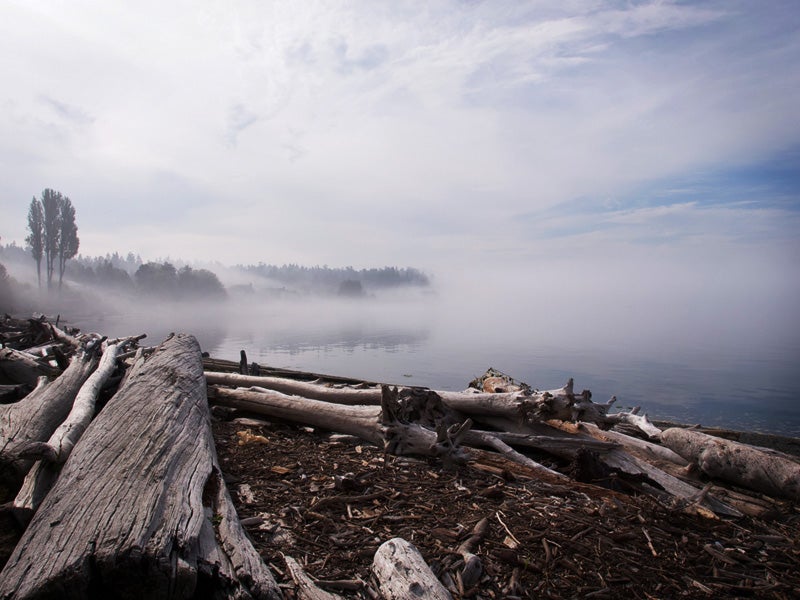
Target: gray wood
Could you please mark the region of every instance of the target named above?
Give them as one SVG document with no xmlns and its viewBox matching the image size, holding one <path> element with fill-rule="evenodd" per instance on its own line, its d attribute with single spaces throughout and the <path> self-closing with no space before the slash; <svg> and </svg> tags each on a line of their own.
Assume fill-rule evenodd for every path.
<svg viewBox="0 0 800 600">
<path fill-rule="evenodd" d="M 166 340 L 127 381 L 86 430 L 64 466 L 56 484 L 40 506 L 0 576 L 0 599 L 117 597 L 144 598 L 187 598 L 199 593 L 228 598 L 280 598 L 278 586 L 241 528 L 219 469 L 212 437 L 200 348 L 193 336 L 179 335 Z"/>
<path fill-rule="evenodd" d="M 19 457 L 19 450 L 31 442 L 46 442 L 57 428 L 68 416 L 78 391 L 97 366 L 98 360 L 94 354 L 81 351 L 72 360 L 68 368 L 57 378 L 46 385 L 39 385 L 28 396 L 16 403 L 8 405 L 0 405 L 0 471 L 14 481 L 21 481 L 34 462 L 32 459 Z"/>
<path fill-rule="evenodd" d="M 795 458 L 777 452 L 759 448 L 738 442 L 715 437 L 701 432 L 679 428 L 670 428 L 661 433 L 661 439 L 664 444 L 686 459 L 696 464 L 707 475 L 757 491 L 770 495 L 800 500 L 800 466 Z"/>
</svg>

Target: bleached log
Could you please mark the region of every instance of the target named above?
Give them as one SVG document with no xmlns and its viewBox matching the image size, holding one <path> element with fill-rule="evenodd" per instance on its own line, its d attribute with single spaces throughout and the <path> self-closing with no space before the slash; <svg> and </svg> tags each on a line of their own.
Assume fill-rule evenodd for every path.
<svg viewBox="0 0 800 600">
<path fill-rule="evenodd" d="M 447 407 L 469 417 L 481 420 L 489 418 L 503 418 L 525 422 L 543 421 L 548 419 L 581 420 L 602 423 L 608 422 L 607 411 L 610 404 L 596 404 L 591 401 L 591 394 L 586 390 L 577 395 L 573 391 L 573 382 L 571 378 L 564 387 L 553 390 L 532 392 L 526 389 L 504 393 L 484 393 L 468 390 L 463 392 L 435 391 Z M 245 386 L 255 386 L 291 395 L 346 405 L 379 405 L 381 400 L 381 391 L 379 387 L 370 387 L 359 389 L 351 387 L 333 387 L 316 383 L 276 377 L 259 377 L 228 373 L 207 372 L 206 379 L 210 385 Z"/>
<path fill-rule="evenodd" d="M 278 587 L 241 527 L 217 463 L 203 378 L 200 348 L 193 336 L 179 335 L 165 341 L 92 422 L 64 466 L 56 484 L 38 509 L 0 576 L 0 597 L 18 600 L 49 597 L 107 597 L 184 598 L 202 594 L 209 597 L 280 598 Z"/>
<path fill-rule="evenodd" d="M 255 386 L 293 396 L 299 396 L 305 398 L 346 405 L 380 405 L 382 395 L 380 387 L 372 387 L 364 389 L 358 389 L 350 387 L 335 387 L 309 382 L 277 377 L 267 377 L 244 375 L 233 373 L 219 373 L 207 371 L 205 375 L 208 385 L 223 385 L 241 387 L 250 387 Z"/>
<path fill-rule="evenodd" d="M 76 396 L 71 412 L 65 420 L 56 430 L 47 442 L 33 442 L 18 449 L 21 457 L 39 459 L 28 473 L 13 503 L 13 511 L 19 522 L 27 523 L 54 483 L 61 465 L 65 462 L 94 416 L 96 400 L 102 387 L 115 370 L 119 345 L 113 344 L 108 346 L 103 354 L 97 369 L 89 377 Z"/>
<path fill-rule="evenodd" d="M 61 370 L 37 359 L 28 353 L 10 348 L 0 348 L 0 381 L 10 384 L 25 384 L 35 386 L 40 375 L 50 378 L 55 378 L 60 374 Z"/>
<path fill-rule="evenodd" d="M 376 552 L 373 560 L 372 569 L 379 584 L 379 589 L 383 597 L 387 600 L 410 600 L 416 598 L 424 598 L 432 600 L 452 600 L 451 594 L 436 577 L 419 552 L 412 544 L 401 538 L 393 538 L 383 543 Z"/>
<path fill-rule="evenodd" d="M 397 401 L 398 389 L 383 385 L 383 407 L 345 405 L 288 395 L 267 389 L 252 388 L 248 390 L 210 386 L 209 397 L 213 403 L 276 418 L 286 419 L 298 423 L 341 433 L 353 435 L 381 446 L 388 453 L 400 455 L 413 455 L 436 456 L 446 460 L 461 461 L 464 457 L 459 454 L 458 439 L 453 439 L 458 432 L 444 427 L 438 432 L 415 423 L 403 422 L 398 417 L 398 410 L 393 406 Z"/>
<path fill-rule="evenodd" d="M 657 462 L 661 461 L 671 463 L 683 468 L 689 464 L 687 460 L 669 448 L 651 442 L 610 430 L 602 430 L 597 425 L 590 423 L 581 423 L 576 426 L 568 425 L 566 430 L 573 430 L 587 433 L 595 439 L 602 441 L 610 441 L 630 452 L 649 462 Z"/>
<path fill-rule="evenodd" d="M 647 442 L 615 432 L 602 431 L 593 424 L 583 423 L 576 424 L 551 421 L 550 425 L 571 433 L 595 436 L 600 439 L 612 439 L 620 444 L 619 448 L 613 449 L 599 456 L 600 461 L 608 468 L 636 477 L 643 477 L 657 485 L 652 492 L 658 496 L 658 487 L 673 501 L 693 500 L 700 493 L 700 488 L 685 481 L 651 463 L 650 460 L 638 456 L 641 449 L 646 447 Z M 742 512 L 709 494 L 704 498 L 704 505 L 717 514 L 728 516 L 742 517 Z M 664 456 L 668 456 L 668 449 L 661 449 Z M 664 459 L 659 459 L 674 466 L 675 463 Z M 682 461 L 681 457 L 676 457 L 678 461 Z M 645 452 L 651 452 L 649 447 Z"/>
<path fill-rule="evenodd" d="M 662 443 L 696 465 L 709 476 L 742 486 L 768 495 L 800 500 L 800 464 L 795 460 L 776 452 L 770 452 L 737 442 L 714 437 L 697 431 L 679 428 L 669 428 L 661 434 Z"/>
<path fill-rule="evenodd" d="M 380 406 L 344 405 L 296 396 L 292 396 L 281 392 L 265 389 L 229 389 L 212 385 L 209 389 L 209 398 L 215 404 L 243 410 L 271 417 L 278 418 L 342 433 L 354 435 L 379 445 L 383 443 L 384 437 L 378 426 L 381 412 Z"/>
<path fill-rule="evenodd" d="M 98 360 L 94 352 L 81 351 L 75 356 L 67 369 L 58 378 L 46 385 L 38 385 L 28 396 L 16 403 L 9 405 L 0 405 L 0 468 L 4 469 L 13 480 L 21 480 L 33 464 L 34 460 L 20 457 L 18 453 L 19 448 L 29 443 L 46 441 L 69 414 L 78 391 L 97 366 Z"/>
<path fill-rule="evenodd" d="M 318 587 L 313 580 L 309 577 L 298 563 L 291 557 L 284 555 L 284 559 L 287 568 L 296 586 L 296 596 L 301 600 L 341 600 L 342 596 L 325 591 Z"/>
</svg>

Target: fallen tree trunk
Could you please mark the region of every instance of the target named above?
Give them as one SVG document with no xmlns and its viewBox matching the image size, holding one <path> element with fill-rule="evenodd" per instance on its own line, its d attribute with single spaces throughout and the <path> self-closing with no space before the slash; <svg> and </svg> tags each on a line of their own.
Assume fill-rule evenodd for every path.
<svg viewBox="0 0 800 600">
<path fill-rule="evenodd" d="M 98 361 L 94 351 L 80 351 L 61 376 L 46 385 L 39 385 L 25 398 L 16 403 L 8 405 L 0 405 L 0 468 L 14 481 L 21 480 L 33 464 L 33 459 L 19 457 L 19 448 L 31 442 L 42 442 L 48 440 L 55 430 L 64 420 L 71 410 L 75 396 L 96 367 Z"/>
<path fill-rule="evenodd" d="M 573 379 L 561 388 L 547 391 L 532 391 L 527 387 L 508 392 L 486 393 L 470 390 L 462 392 L 434 391 L 448 408 L 468 417 L 486 422 L 490 418 L 503 418 L 524 423 L 530 423 L 552 419 L 593 422 L 603 425 L 611 425 L 623 421 L 629 422 L 641 428 L 649 435 L 661 432 L 644 418 L 623 413 L 608 416 L 607 411 L 616 399 L 614 398 L 605 404 L 593 403 L 588 389 L 576 395 L 573 390 Z M 243 375 L 235 373 L 221 373 L 205 371 L 207 384 L 240 387 L 253 387 L 280 392 L 289 395 L 344 405 L 380 405 L 382 396 L 381 388 L 377 386 L 355 387 L 341 386 L 335 387 L 326 384 L 276 377 Z"/>
<path fill-rule="evenodd" d="M 203 594 L 209 597 L 280 598 L 278 586 L 243 532 L 219 469 L 210 428 L 210 416 L 203 382 L 200 349 L 194 337 L 181 335 L 167 339 L 96 417 L 68 459 L 56 483 L 33 518 L 0 576 L 0 598 L 15 599 L 62 597 L 116 597 L 183 598 Z"/>
<path fill-rule="evenodd" d="M 464 462 L 465 458 L 460 452 L 458 444 L 465 431 L 457 432 L 457 428 L 442 427 L 437 431 L 402 419 L 402 409 L 398 408 L 398 390 L 383 386 L 383 403 L 382 407 L 344 405 L 289 395 L 266 389 L 231 389 L 212 386 L 209 390 L 209 399 L 220 405 L 346 434 L 354 435 L 384 448 L 386 452 L 399 455 L 409 454 L 439 457 L 446 461 Z M 452 439 L 457 433 L 459 439 Z"/>
<path fill-rule="evenodd" d="M 664 444 L 689 461 L 696 464 L 708 476 L 722 480 L 773 496 L 777 496 L 800 501 L 800 462 L 774 451 L 768 451 L 734 441 L 718 438 L 696 431 L 680 428 L 670 428 L 661 433 L 661 439 Z"/>
</svg>

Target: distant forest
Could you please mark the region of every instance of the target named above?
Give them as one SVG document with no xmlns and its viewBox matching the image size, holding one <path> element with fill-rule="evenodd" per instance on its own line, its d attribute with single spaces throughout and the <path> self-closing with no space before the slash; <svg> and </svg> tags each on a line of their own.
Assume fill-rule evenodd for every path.
<svg viewBox="0 0 800 600">
<path fill-rule="evenodd" d="M 98 257 L 76 256 L 67 263 L 64 278 L 73 282 L 165 299 L 187 300 L 192 299 L 223 300 L 231 293 L 254 292 L 260 287 L 255 280 L 246 286 L 238 285 L 226 290 L 216 273 L 204 268 L 196 268 L 177 262 L 177 266 L 168 260 L 157 262 L 144 262 L 140 256 L 130 253 L 123 255 L 115 252 Z M 354 297 L 365 296 L 369 291 L 406 286 L 425 287 L 431 285 L 428 276 L 417 269 L 390 267 L 357 270 L 352 267 L 336 268 L 325 266 L 307 267 L 295 264 L 279 266 L 260 263 L 256 265 L 238 265 L 230 270 L 267 280 L 271 285 L 282 284 L 281 292 L 305 292 Z M 12 244 L 0 247 L 0 256 L 18 263 L 33 262 L 30 249 Z M 0 283 L 8 285 L 9 281 L 7 274 Z M 266 287 L 274 293 L 276 288 Z"/>
<path fill-rule="evenodd" d="M 309 267 L 293 264 L 278 266 L 260 263 L 256 265 L 238 266 L 242 271 L 255 274 L 291 286 L 317 288 L 340 289 L 343 284 L 347 287 L 347 282 L 357 282 L 367 289 L 373 289 L 404 286 L 415 286 L 422 287 L 431 285 L 427 275 L 416 269 L 391 267 L 364 269 L 357 270 L 350 266 L 343 268 L 333 268 L 326 266 L 319 266 Z"/>
</svg>

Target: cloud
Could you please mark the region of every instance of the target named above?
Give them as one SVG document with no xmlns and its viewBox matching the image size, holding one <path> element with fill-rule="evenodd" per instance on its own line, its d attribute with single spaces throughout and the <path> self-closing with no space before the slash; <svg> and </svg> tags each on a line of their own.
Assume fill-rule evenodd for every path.
<svg viewBox="0 0 800 600">
<path fill-rule="evenodd" d="M 167 248 L 172 256 L 224 257 L 230 262 L 277 260 L 368 266 L 392 263 L 447 266 L 505 259 L 525 262 L 567 237 L 589 253 L 592 244 L 690 244 L 723 239 L 732 244 L 771 238 L 791 239 L 798 184 L 787 179 L 780 208 L 772 189 L 758 194 L 758 179 L 771 176 L 761 166 L 800 145 L 800 126 L 795 116 L 800 97 L 798 18 L 791 5 L 777 2 L 757 7 L 745 2 L 667 2 L 601 3 L 578 0 L 560 4 L 500 2 L 302 3 L 255 2 L 115 5 L 86 1 L 63 6 L 44 3 L 5 4 L 0 22 L 0 76 L 7 83 L 0 94 L 0 201 L 9 221 L 2 238 L 22 240 L 27 201 L 45 186 L 69 193 L 86 225 L 84 251 L 101 253 L 112 239 L 124 249 Z M 695 195 L 698 173 L 751 173 L 745 186 L 711 181 Z M 153 220 L 147 210 L 155 206 L 166 217 Z"/>
</svg>

